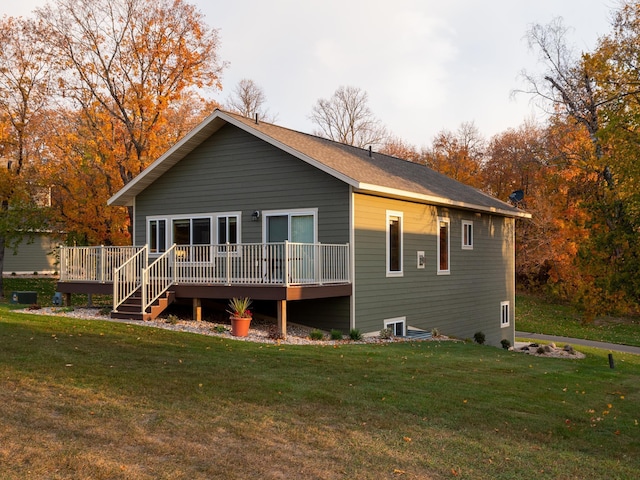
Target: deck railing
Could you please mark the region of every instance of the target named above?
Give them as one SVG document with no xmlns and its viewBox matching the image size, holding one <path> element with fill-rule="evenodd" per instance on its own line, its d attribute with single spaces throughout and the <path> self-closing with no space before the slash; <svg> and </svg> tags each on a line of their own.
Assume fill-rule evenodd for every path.
<svg viewBox="0 0 640 480">
<path fill-rule="evenodd" d="M 148 267 L 144 268 L 142 275 L 143 276 L 142 301 L 142 312 L 146 312 L 149 307 L 166 291 L 175 283 L 175 275 L 176 270 L 175 265 L 176 251 L 177 247 L 174 245 L 151 263 Z"/>
<path fill-rule="evenodd" d="M 182 284 L 259 284 L 294 285 L 337 283 L 346 283 L 350 282 L 349 271 L 349 251 L 348 244 L 341 245 L 331 244 L 315 244 L 285 242 L 283 243 L 175 246 L 175 282 Z"/>
<path fill-rule="evenodd" d="M 67 282 L 77 281 L 84 282 L 109 283 L 113 281 L 113 272 L 124 263 L 145 247 L 125 246 L 68 247 L 67 247 L 63 246 L 60 249 L 60 282 Z"/>
<path fill-rule="evenodd" d="M 114 282 L 114 311 L 137 290 L 141 289 L 143 312 L 163 293 L 173 284 L 276 285 L 318 285 L 350 282 L 349 244 L 317 244 L 284 242 L 274 243 L 173 246 L 149 265 L 148 247 L 61 247 L 61 259 L 60 282 Z"/>
<path fill-rule="evenodd" d="M 146 267 L 148 260 L 148 252 L 146 246 L 134 254 L 131 258 L 118 267 L 114 269 L 113 274 L 113 311 L 117 312 L 120 305 L 143 286 L 143 272 Z"/>
</svg>

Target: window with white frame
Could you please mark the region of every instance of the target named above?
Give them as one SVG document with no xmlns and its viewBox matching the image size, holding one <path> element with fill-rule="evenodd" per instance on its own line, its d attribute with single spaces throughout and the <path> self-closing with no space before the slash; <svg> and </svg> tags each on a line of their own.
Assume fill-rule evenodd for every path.
<svg viewBox="0 0 640 480">
<path fill-rule="evenodd" d="M 403 212 L 386 211 L 386 241 L 387 263 L 387 276 L 403 276 Z"/>
<path fill-rule="evenodd" d="M 167 240 L 166 237 L 166 219 L 151 219 L 148 223 L 148 240 L 150 253 L 161 253 L 166 251 Z"/>
<path fill-rule="evenodd" d="M 405 336 L 406 328 L 405 329 L 406 321 L 406 317 L 399 317 L 397 318 L 388 319 L 384 320 L 384 327 L 385 329 L 389 328 L 394 336 L 400 337 Z"/>
<path fill-rule="evenodd" d="M 240 243 L 240 212 L 199 215 L 180 215 L 164 217 L 148 217 L 147 222 L 147 237 L 151 253 L 161 253 L 167 250 L 167 245 L 175 244 L 187 246 L 192 245 L 210 245 L 215 243 L 224 244 L 235 244 Z"/>
<path fill-rule="evenodd" d="M 211 217 L 187 217 L 185 218 L 176 218 L 172 219 L 172 242 L 178 245 L 206 245 L 211 243 Z"/>
<path fill-rule="evenodd" d="M 472 221 L 468 221 L 462 220 L 462 249 L 466 249 L 469 250 L 473 249 L 474 240 L 473 223 Z"/>
<path fill-rule="evenodd" d="M 217 215 L 217 243 L 222 245 L 227 243 L 232 244 L 238 244 L 238 236 L 239 215 Z"/>
<path fill-rule="evenodd" d="M 450 219 L 445 217 L 438 217 L 437 240 L 438 269 L 437 274 L 450 274 Z"/>
<path fill-rule="evenodd" d="M 505 302 L 501 302 L 500 308 L 500 312 L 501 318 L 500 316 L 501 327 L 508 327 L 510 324 L 510 302 L 508 301 L 503 301 Z"/>
</svg>

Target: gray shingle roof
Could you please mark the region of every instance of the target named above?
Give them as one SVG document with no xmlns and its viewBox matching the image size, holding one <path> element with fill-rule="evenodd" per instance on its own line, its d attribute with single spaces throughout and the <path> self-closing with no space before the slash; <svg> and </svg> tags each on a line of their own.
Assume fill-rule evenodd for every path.
<svg viewBox="0 0 640 480">
<path fill-rule="evenodd" d="M 488 211 L 507 216 L 528 217 L 528 214 L 479 190 L 463 184 L 422 165 L 374 152 L 370 155 L 369 151 L 289 129 L 227 112 L 217 110 L 197 127 L 109 200 L 112 205 L 130 205 L 135 196 L 224 124 L 230 123 L 286 151 L 353 186 L 356 190 L 370 192 L 388 196 L 482 211 Z"/>
</svg>

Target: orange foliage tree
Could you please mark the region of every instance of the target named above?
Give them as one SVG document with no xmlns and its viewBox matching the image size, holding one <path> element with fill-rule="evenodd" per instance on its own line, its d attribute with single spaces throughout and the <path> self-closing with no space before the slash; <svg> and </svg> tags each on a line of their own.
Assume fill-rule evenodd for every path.
<svg viewBox="0 0 640 480">
<path fill-rule="evenodd" d="M 91 243 L 120 243 L 130 233 L 123 227 L 131 225 L 131 212 L 109 212 L 106 202 L 112 194 L 132 179 L 176 140 L 177 135 L 203 117 L 207 103 L 200 93 L 206 88 L 220 88 L 220 74 L 224 65 L 218 58 L 218 32 L 207 26 L 201 13 L 193 6 L 181 0 L 57 0 L 36 12 L 43 23 L 43 34 L 51 44 L 57 60 L 57 88 L 62 108 L 52 126 L 54 144 L 49 147 L 56 157 L 47 174 L 60 176 L 61 188 L 58 192 L 58 210 L 67 224 L 84 229 L 83 236 Z M 94 195 L 87 198 L 87 189 Z"/>
</svg>

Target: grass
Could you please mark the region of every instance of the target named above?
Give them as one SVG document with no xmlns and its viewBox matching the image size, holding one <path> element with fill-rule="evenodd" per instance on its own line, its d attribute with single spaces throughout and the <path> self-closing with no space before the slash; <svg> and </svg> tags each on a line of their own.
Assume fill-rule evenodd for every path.
<svg viewBox="0 0 640 480">
<path fill-rule="evenodd" d="M 508 479 L 635 478 L 640 468 L 640 356 L 616 354 L 616 370 L 609 369 L 606 352 L 586 349 L 586 360 L 563 360 L 533 357 L 492 347 L 452 342 L 419 342 L 333 346 L 265 345 L 117 323 L 23 314 L 0 306 L 0 461 L 3 479 L 41 478 L 144 479 L 202 478 L 433 479 L 447 478 Z"/>
<path fill-rule="evenodd" d="M 619 318 L 597 318 L 594 323 L 590 324 L 583 323 L 579 314 L 573 306 L 549 303 L 538 297 L 532 295 L 518 294 L 516 301 L 516 330 L 526 332 L 539 333 L 622 344 L 640 346 L 640 321 L 639 317 Z"/>
</svg>

